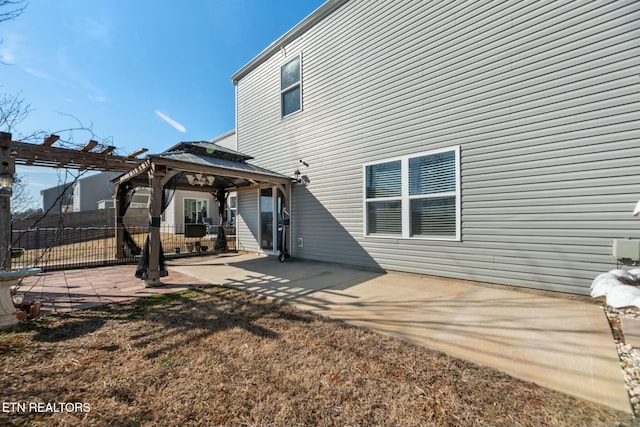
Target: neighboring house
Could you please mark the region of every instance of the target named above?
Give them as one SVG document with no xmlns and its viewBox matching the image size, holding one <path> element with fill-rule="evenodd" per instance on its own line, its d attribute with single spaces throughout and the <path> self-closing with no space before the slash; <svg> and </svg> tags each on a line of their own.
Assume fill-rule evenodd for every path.
<svg viewBox="0 0 640 427">
<path fill-rule="evenodd" d="M 590 282 L 597 274 L 617 267 L 611 252 L 612 239 L 640 236 L 640 222 L 631 216 L 640 188 L 640 43 L 640 1 L 580 2 L 571 1 L 499 2 L 330 0 L 267 48 L 231 77 L 236 86 L 237 150 L 254 157 L 259 166 L 302 179 L 292 190 L 292 255 L 303 258 L 588 295 Z M 238 249 L 272 253 L 277 249 L 278 193 L 273 187 L 239 192 Z"/>
<path fill-rule="evenodd" d="M 89 211 L 98 209 L 100 203 L 106 199 L 112 200 L 114 196 L 114 187 L 110 180 L 119 175 L 119 173 L 109 172 L 104 172 L 81 178 L 74 182 L 60 185 L 43 190 L 41 192 L 43 207 L 44 211 L 52 213 L 67 212 L 78 212 Z"/>
<path fill-rule="evenodd" d="M 63 184 L 43 190 L 41 190 L 42 204 L 44 212 L 47 212 L 53 214 L 63 212 L 73 212 L 73 186 L 70 182 L 69 184 Z"/>
<path fill-rule="evenodd" d="M 137 188 L 132 197 L 129 207 L 132 208 L 147 208 L 148 204 L 149 194 L 148 188 Z M 115 195 L 111 198 L 98 201 L 97 210 L 115 208 Z M 110 180 L 109 184 L 114 192 L 115 190 L 112 182 Z"/>
<path fill-rule="evenodd" d="M 96 210 L 99 202 L 105 199 L 112 199 L 114 196 L 114 187 L 110 180 L 119 175 L 119 173 L 113 172 L 104 172 L 79 179 L 74 185 L 73 194 L 73 210 L 76 212 Z"/>
</svg>

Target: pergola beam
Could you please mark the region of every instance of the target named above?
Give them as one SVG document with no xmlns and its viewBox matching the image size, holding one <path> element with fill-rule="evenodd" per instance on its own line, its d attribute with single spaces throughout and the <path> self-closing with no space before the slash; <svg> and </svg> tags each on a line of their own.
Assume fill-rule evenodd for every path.
<svg viewBox="0 0 640 427">
<path fill-rule="evenodd" d="M 147 159 L 138 164 L 137 166 L 118 178 L 116 179 L 118 180 L 113 182 L 118 185 L 131 180 L 148 171 L 151 166 L 151 160 Z"/>
<path fill-rule="evenodd" d="M 105 146 L 101 151 L 100 149 L 99 154 L 109 154 L 114 151 L 116 147 L 114 146 Z"/>
<path fill-rule="evenodd" d="M 98 145 L 98 142 L 94 140 L 89 140 L 85 146 L 80 150 L 83 152 L 89 152 L 95 147 Z"/>
<path fill-rule="evenodd" d="M 124 172 L 136 168 L 142 161 L 142 159 L 130 158 L 109 154 L 99 153 L 63 148 L 12 141 L 12 150 L 16 160 L 16 164 L 21 165 L 41 166 L 58 168 L 77 169 L 84 169 L 104 171 L 117 171 Z"/>
<path fill-rule="evenodd" d="M 44 140 L 43 145 L 47 146 L 51 146 L 61 138 L 57 135 L 53 134 L 51 134 Z"/>
<path fill-rule="evenodd" d="M 148 151 L 148 149 L 146 148 L 141 148 L 127 155 L 128 158 L 134 158 L 141 154 L 142 154 Z"/>
</svg>

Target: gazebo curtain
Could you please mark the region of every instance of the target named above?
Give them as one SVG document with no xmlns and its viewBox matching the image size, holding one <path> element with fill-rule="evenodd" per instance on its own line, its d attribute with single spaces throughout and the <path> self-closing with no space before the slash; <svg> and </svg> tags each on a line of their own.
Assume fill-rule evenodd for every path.
<svg viewBox="0 0 640 427">
<path fill-rule="evenodd" d="M 122 184 L 118 187 L 118 199 L 120 202 L 118 206 L 117 225 L 122 225 L 123 235 L 125 244 L 133 257 L 141 254 L 141 248 L 137 245 L 124 225 L 124 221 L 123 219 L 131 203 L 135 190 L 131 182 L 129 181 Z"/>
<path fill-rule="evenodd" d="M 215 247 L 214 249 L 218 251 L 227 251 L 228 247 L 226 234 L 227 220 L 226 208 L 227 192 L 221 188 L 215 193 L 215 197 L 218 203 L 219 214 L 220 220 L 220 225 L 217 232 Z"/>
<path fill-rule="evenodd" d="M 180 181 L 183 174 L 182 172 L 175 175 L 163 186 L 162 198 L 161 215 L 165 211 L 174 196 L 176 187 Z M 148 234 L 144 244 L 144 248 L 134 276 L 143 280 L 148 279 L 149 255 L 149 250 L 150 238 Z M 159 263 L 160 273 L 160 277 L 164 277 L 168 276 L 168 272 L 166 268 L 166 258 L 165 258 L 161 240 L 160 241 L 160 258 Z M 155 226 L 159 227 L 160 224 L 150 224 L 149 228 Z"/>
</svg>

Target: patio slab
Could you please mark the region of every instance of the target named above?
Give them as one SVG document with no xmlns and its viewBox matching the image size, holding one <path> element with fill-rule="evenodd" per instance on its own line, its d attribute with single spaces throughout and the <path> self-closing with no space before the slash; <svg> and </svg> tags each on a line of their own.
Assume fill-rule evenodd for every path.
<svg viewBox="0 0 640 427">
<path fill-rule="evenodd" d="M 620 316 L 620 320 L 622 324 L 622 328 L 626 344 L 630 345 L 636 348 L 640 348 L 640 319 L 621 317 Z"/>
<path fill-rule="evenodd" d="M 606 317 L 601 307 L 593 302 L 541 295 L 459 280 L 396 272 L 383 273 L 356 269 L 320 262 L 300 262 L 278 263 L 275 259 L 246 255 L 233 259 L 211 259 L 185 265 L 174 265 L 171 269 L 220 284 L 293 303 L 302 308 L 386 334 L 460 358 L 497 369 L 527 381 L 630 413 L 629 395 L 625 389 L 617 352 Z"/>
</svg>

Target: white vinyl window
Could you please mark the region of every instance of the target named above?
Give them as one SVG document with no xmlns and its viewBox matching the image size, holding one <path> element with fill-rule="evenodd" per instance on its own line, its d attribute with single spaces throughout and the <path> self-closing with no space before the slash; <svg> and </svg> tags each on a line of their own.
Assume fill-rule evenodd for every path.
<svg viewBox="0 0 640 427">
<path fill-rule="evenodd" d="M 301 80 L 301 65 L 300 56 L 299 55 L 281 67 L 281 115 L 284 117 L 297 111 L 301 110 L 302 101 Z"/>
<path fill-rule="evenodd" d="M 452 240 L 460 240 L 460 148 L 454 147 L 364 165 L 364 224 L 366 236 Z"/>
<path fill-rule="evenodd" d="M 208 200 L 204 199 L 184 198 L 184 220 L 185 224 L 192 223 L 206 223 L 205 219 L 209 217 Z"/>
</svg>

